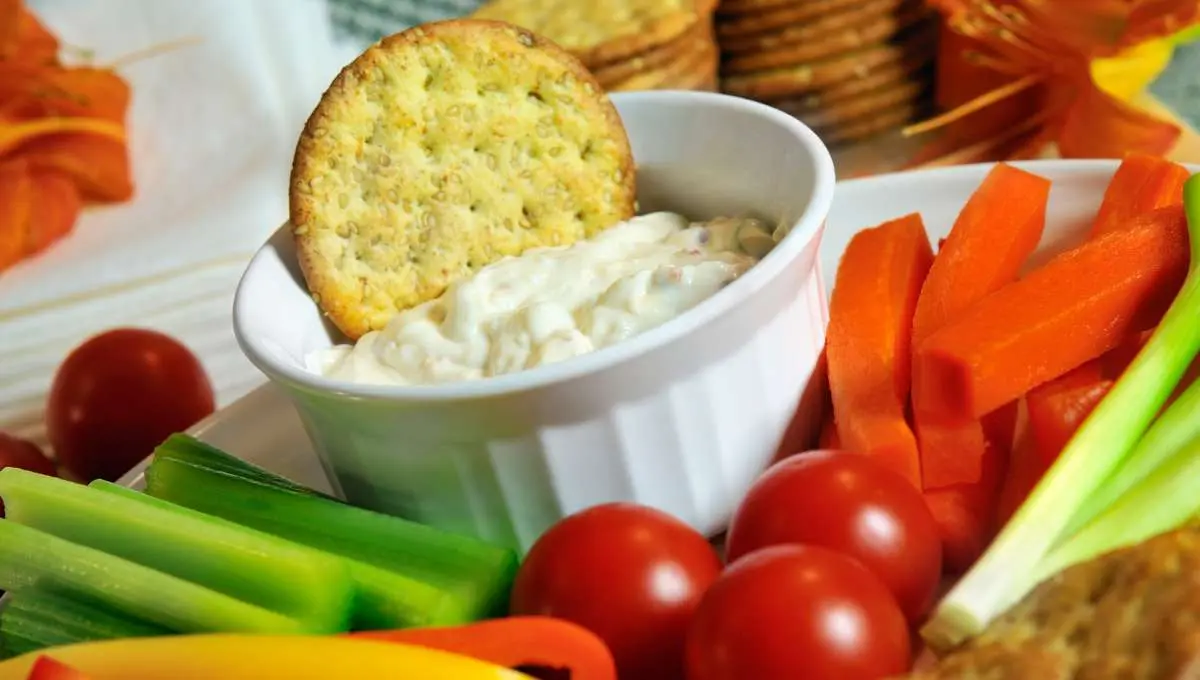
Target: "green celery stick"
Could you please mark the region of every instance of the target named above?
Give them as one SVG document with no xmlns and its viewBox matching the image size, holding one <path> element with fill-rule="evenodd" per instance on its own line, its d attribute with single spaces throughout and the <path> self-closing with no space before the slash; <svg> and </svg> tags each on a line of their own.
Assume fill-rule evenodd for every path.
<svg viewBox="0 0 1200 680">
<path fill-rule="evenodd" d="M 17 596 L 31 588 L 50 588 L 82 597 L 133 617 L 184 633 L 213 632 L 279 634 L 309 632 L 298 621 L 151 568 L 6 520 L 0 520 L 0 588 Z"/>
<path fill-rule="evenodd" d="M 12 658 L 44 648 L 42 643 L 24 637 L 19 635 L 6 635 L 0 634 L 0 660 L 4 660 Z"/>
<path fill-rule="evenodd" d="M 1033 581 L 1034 585 L 1068 567 L 1116 549 L 1139 543 L 1161 533 L 1175 529 L 1200 514 L 1200 437 L 1185 446 L 1122 495 L 1102 513 L 1054 550 L 1038 566 Z"/>
<path fill-rule="evenodd" d="M 1079 531 L 1103 513 L 1128 492 L 1183 449 L 1200 437 L 1200 382 L 1196 382 L 1187 388 L 1172 405 L 1163 412 L 1142 438 L 1125 463 L 1092 495 L 1086 500 L 1063 535 L 1069 540 Z M 1200 499 L 1200 487 L 1195 493 Z"/>
<path fill-rule="evenodd" d="M 147 493 L 210 514 L 219 516 L 275 535 L 387 570 L 453 593 L 458 604 L 455 619 L 473 620 L 503 613 L 518 563 L 516 552 L 475 539 L 322 498 L 293 493 L 175 458 L 170 452 L 161 449 L 146 472 Z"/>
<path fill-rule="evenodd" d="M 44 648 L 99 640 L 172 635 L 174 631 L 135 619 L 86 601 L 81 598 L 34 587 L 15 595 L 10 595 L 0 613 L 0 659 Z"/>
<path fill-rule="evenodd" d="M 449 592 L 403 575 L 387 571 L 367 563 L 326 553 L 345 563 L 356 589 L 351 625 L 355 630 L 389 629 L 420 626 L 451 625 L 467 621 L 462 604 Z M 149 498 L 158 503 L 177 507 L 167 501 L 143 494 L 112 483 L 96 481 L 90 485 L 99 491 L 134 498 Z"/>
<path fill-rule="evenodd" d="M 256 466 L 221 450 L 188 434 L 177 433 L 169 436 L 156 450 L 169 452 L 172 457 L 206 467 L 223 471 L 235 476 L 252 480 L 271 486 L 304 494 L 320 496 L 333 499 L 332 497 L 294 482 Z"/>
<path fill-rule="evenodd" d="M 0 497 L 4 500 L 9 520 L 155 569 L 294 619 L 302 630 L 314 633 L 328 633 L 348 630 L 354 589 L 345 564 L 332 556 L 130 490 L 125 493 L 106 493 L 67 481 L 14 468 L 0 469 Z"/>
<path fill-rule="evenodd" d="M 13 637 L 23 639 L 41 648 L 96 640 L 162 636 L 175 634 L 170 629 L 133 618 L 80 597 L 35 587 L 9 597 L 0 613 L 0 640 Z"/>
</svg>

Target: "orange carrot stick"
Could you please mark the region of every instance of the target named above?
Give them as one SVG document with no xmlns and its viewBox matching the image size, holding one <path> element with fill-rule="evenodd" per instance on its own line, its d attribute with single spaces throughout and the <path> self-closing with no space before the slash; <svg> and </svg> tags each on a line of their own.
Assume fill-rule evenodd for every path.
<svg viewBox="0 0 1200 680">
<path fill-rule="evenodd" d="M 1051 183 L 1046 179 L 1006 164 L 996 164 L 963 207 L 935 259 L 921 292 L 914 318 L 914 339 L 918 342 L 956 318 L 982 298 L 1016 279 L 1021 268 L 1041 239 Z"/>
<path fill-rule="evenodd" d="M 1032 389 L 1027 396 L 1028 420 L 1030 431 L 1044 472 L 1051 465 L 1082 423 L 1113 385 L 1113 381 L 1105 377 L 1092 361 L 1056 379 Z"/>
<path fill-rule="evenodd" d="M 924 492 L 924 498 L 937 526 L 942 543 L 944 564 L 949 573 L 964 573 L 972 566 L 990 542 L 995 531 L 996 507 L 996 496 L 1002 480 L 1001 476 L 1005 462 L 998 457 L 994 448 L 988 446 L 983 457 L 982 474 L 979 483 L 956 485 Z"/>
<path fill-rule="evenodd" d="M 1188 238 L 1182 206 L 1173 206 L 1145 214 L 1125 229 L 1109 232 L 1057 257 L 1029 275 L 989 296 L 953 323 L 934 333 L 919 348 L 916 369 L 923 374 L 915 386 L 922 391 L 914 397 L 945 417 L 976 418 L 1023 395 L 1027 391 L 1111 350 L 1133 333 L 1153 325 L 1179 290 L 1188 266 Z"/>
<path fill-rule="evenodd" d="M 911 378 L 911 329 L 918 293 L 932 263 L 932 251 L 920 215 L 912 214 L 857 233 L 849 244 L 839 266 L 830 304 L 830 320 L 826 348 L 833 409 L 843 447 L 875 457 L 920 487 L 920 465 L 915 438 L 905 416 Z"/>
<path fill-rule="evenodd" d="M 1027 396 L 1028 426 L 1027 436 L 1019 450 L 1014 452 L 1001 494 L 998 515 L 1002 524 L 1008 520 L 1054 463 L 1067 443 L 1113 385 L 1113 380 L 1105 376 L 1102 358 L 1087 363 L 1053 380 L 1031 390 Z"/>
<path fill-rule="evenodd" d="M 996 519 L 997 527 L 1003 527 L 1011 518 L 1043 476 L 1047 468 L 1043 466 L 1032 434 L 1027 429 L 1022 437 L 1015 443 L 1011 452 L 997 504 Z"/>
<path fill-rule="evenodd" d="M 1182 188 L 1190 173 L 1183 166 L 1160 157 L 1143 154 L 1130 154 L 1124 158 L 1107 187 L 1102 204 L 1090 230 L 1093 237 L 1114 229 L 1123 228 L 1141 214 L 1165 207 L 1182 204 L 1183 197 Z"/>
<path fill-rule="evenodd" d="M 937 255 L 921 292 L 914 319 L 913 342 L 917 348 L 933 333 L 958 317 L 983 298 L 1016 279 L 1022 266 L 1041 240 L 1051 183 L 1046 179 L 1005 164 L 997 164 L 966 203 Z M 924 489 L 932 489 L 980 482 L 986 438 L 982 424 L 975 418 L 947 418 L 933 411 L 921 399 L 913 399 L 913 411 L 921 459 Z M 915 386 L 915 394 L 922 394 L 921 387 Z M 919 383 L 922 374 L 912 376 Z"/>
<path fill-rule="evenodd" d="M 544 616 L 524 616 L 503 618 L 454 627 L 414 628 L 390 631 L 374 631 L 351 633 L 351 637 L 421 646 L 471 657 L 497 665 L 531 673 L 542 672 L 536 677 L 568 677 L 572 680 L 616 680 L 615 662 L 606 645 L 588 630 L 567 621 Z"/>
</svg>

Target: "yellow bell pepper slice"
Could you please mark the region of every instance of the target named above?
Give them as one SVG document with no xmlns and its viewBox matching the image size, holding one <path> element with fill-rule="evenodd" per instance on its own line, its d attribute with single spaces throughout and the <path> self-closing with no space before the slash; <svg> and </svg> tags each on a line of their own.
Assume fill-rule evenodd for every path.
<svg viewBox="0 0 1200 680">
<path fill-rule="evenodd" d="M 416 646 L 341 637 L 225 635 L 184 636 L 92 642 L 41 650 L 0 663 L 0 680 L 26 680 L 35 659 L 44 655 L 86 674 L 93 680 L 213 680 L 323 680 L 389 678 L 405 678 L 409 680 L 531 680 L 525 674 L 466 657 Z"/>
</svg>

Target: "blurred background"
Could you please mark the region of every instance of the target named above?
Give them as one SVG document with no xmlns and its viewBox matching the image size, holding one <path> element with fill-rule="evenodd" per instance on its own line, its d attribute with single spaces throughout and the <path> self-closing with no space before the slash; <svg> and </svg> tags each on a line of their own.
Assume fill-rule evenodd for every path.
<svg viewBox="0 0 1200 680">
<path fill-rule="evenodd" d="M 296 137 L 308 113 L 337 71 L 374 40 L 409 26 L 477 11 L 474 0 L 29 0 L 0 2 L 0 125 L 22 133 L 20 115 L 72 115 L 72 126 L 14 142 L 0 133 L 0 175 L 30 167 L 53 168 L 35 177 L 32 206 L 57 206 L 34 241 L 35 222 L 20 223 L 12 209 L 17 183 L 0 180 L 0 252 L 0 430 L 44 445 L 47 390 L 65 356 L 88 337 L 116 326 L 152 327 L 178 339 L 198 357 L 221 406 L 245 394 L 263 380 L 238 350 L 230 325 L 230 300 L 245 262 L 287 216 L 286 183 Z M 766 102 L 801 117 L 833 146 L 842 178 L 917 167 L 990 160 L 1047 157 L 1117 157 L 1136 149 L 1198 162 L 1195 128 L 1200 122 L 1200 50 L 1192 42 L 1198 4 L 1165 0 L 1043 3 L 927 0 L 589 0 L 602 9 L 634 5 L 653 21 L 655 39 L 631 44 L 628 35 L 598 35 L 596 44 L 571 46 L 607 89 L 717 89 Z M 544 0 L 544 16 L 527 14 L 534 3 L 494 0 L 484 14 L 526 24 L 554 39 L 566 16 L 591 21 L 580 1 Z M 23 59 L 36 66 L 39 80 L 20 80 L 10 68 Z M 1015 23 L 996 26 L 996 15 Z"/>
</svg>

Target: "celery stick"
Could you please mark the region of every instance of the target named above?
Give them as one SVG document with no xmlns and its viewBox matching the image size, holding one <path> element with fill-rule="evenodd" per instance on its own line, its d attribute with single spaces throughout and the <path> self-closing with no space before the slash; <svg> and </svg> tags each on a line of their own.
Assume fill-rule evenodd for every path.
<svg viewBox="0 0 1200 680">
<path fill-rule="evenodd" d="M 328 498 L 332 497 L 294 482 L 256 466 L 184 433 L 177 433 L 169 436 L 155 451 L 169 451 L 174 458 L 187 461 L 207 468 L 220 470 L 236 476 L 248 479 L 279 488 L 309 495 L 314 495 Z"/>
<path fill-rule="evenodd" d="M 55 646 L 98 640 L 161 636 L 175 634 L 168 629 L 121 614 L 80 598 L 35 587 L 9 597 L 0 613 L 0 658 L 8 648 L 21 647 L 21 652 Z"/>
<path fill-rule="evenodd" d="M 358 630 L 389 629 L 423 626 L 452 625 L 469 621 L 469 613 L 454 594 L 411 578 L 356 560 L 335 556 L 346 564 L 355 589 L 351 628 Z M 92 483 L 92 487 L 107 493 L 130 496 L 143 496 L 122 486 L 97 481 Z M 166 500 L 149 497 L 160 503 L 169 504 Z"/>
<path fill-rule="evenodd" d="M 1200 513 L 1200 437 L 1176 451 L 1175 455 L 1154 470 L 1082 529 L 1047 555 L 1035 571 L 1034 585 L 1066 568 L 1115 549 L 1139 543 L 1161 533 L 1175 529 Z"/>
<path fill-rule="evenodd" d="M 307 632 L 298 621 L 147 567 L 7 520 L 0 520 L 0 587 L 16 597 L 31 588 L 53 588 L 57 591 L 83 597 L 125 614 L 180 632 L 237 632 L 275 634 Z"/>
<path fill-rule="evenodd" d="M 445 532 L 416 523 L 321 498 L 288 492 L 174 458 L 169 451 L 160 450 L 146 473 L 147 493 L 197 510 L 238 522 L 259 530 L 387 570 L 452 593 L 456 607 L 443 615 L 464 621 L 503 613 L 518 561 L 514 551 L 468 537 Z"/>
<path fill-rule="evenodd" d="M 1194 175 L 1185 183 L 1184 196 L 1191 246 L 1191 268 L 1183 287 L 1145 347 L 1068 443 L 1057 460 L 975 566 L 941 602 L 921 633 L 935 650 L 952 648 L 978 633 L 1008 607 L 1024 596 L 1037 566 L 1062 535 L 1084 502 L 1123 464 L 1179 382 L 1200 348 L 1200 257 L 1200 175 Z"/>
<path fill-rule="evenodd" d="M 34 651 L 44 648 L 39 642 L 22 637 L 18 635 L 0 636 L 0 660 L 12 658 Z"/>
<path fill-rule="evenodd" d="M 111 493 L 14 468 L 0 469 L 0 495 L 4 500 L 9 520 L 155 569 L 295 619 L 302 630 L 314 633 L 346 631 L 353 602 L 353 589 L 345 563 L 329 555 L 104 482 L 95 482 L 99 486 L 107 485 L 123 492 Z"/>
<path fill-rule="evenodd" d="M 1068 539 L 1103 513 L 1125 494 L 1144 480 L 1153 472 L 1200 436 L 1200 381 L 1187 388 L 1173 404 L 1164 411 L 1146 433 L 1124 464 L 1091 496 L 1086 500 L 1063 535 Z M 1200 488 L 1195 493 L 1200 498 Z"/>
</svg>

